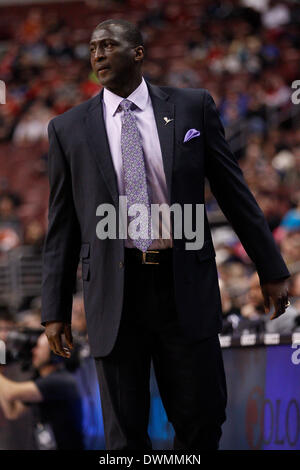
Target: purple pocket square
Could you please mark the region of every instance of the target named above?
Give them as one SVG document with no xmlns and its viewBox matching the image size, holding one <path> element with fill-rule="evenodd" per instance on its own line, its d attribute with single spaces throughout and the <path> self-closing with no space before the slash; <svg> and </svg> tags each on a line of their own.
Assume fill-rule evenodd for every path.
<svg viewBox="0 0 300 470">
<path fill-rule="evenodd" d="M 192 139 L 193 138 L 198 137 L 200 135 L 200 131 L 199 131 L 195 129 L 190 129 L 190 131 L 189 129 L 185 135 L 184 139 L 184 143 Z"/>
</svg>

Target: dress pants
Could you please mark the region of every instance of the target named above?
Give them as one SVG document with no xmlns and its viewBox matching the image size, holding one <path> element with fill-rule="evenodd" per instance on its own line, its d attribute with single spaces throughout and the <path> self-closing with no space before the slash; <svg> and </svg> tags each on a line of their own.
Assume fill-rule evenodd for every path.
<svg viewBox="0 0 300 470">
<path fill-rule="evenodd" d="M 112 351 L 108 356 L 95 358 L 100 390 L 106 446 L 107 450 L 150 450 L 152 446 L 147 431 L 149 415 L 150 397 L 149 385 L 151 360 L 152 360 L 160 394 L 168 419 L 175 429 L 174 450 L 217 450 L 222 432 L 220 427 L 225 420 L 225 410 L 227 398 L 223 360 L 218 335 L 199 341 L 192 340 L 185 337 L 178 324 L 174 296 L 172 257 L 170 256 L 169 262 L 157 265 L 133 263 L 125 259 L 125 277 L 123 309 L 117 339 Z"/>
</svg>

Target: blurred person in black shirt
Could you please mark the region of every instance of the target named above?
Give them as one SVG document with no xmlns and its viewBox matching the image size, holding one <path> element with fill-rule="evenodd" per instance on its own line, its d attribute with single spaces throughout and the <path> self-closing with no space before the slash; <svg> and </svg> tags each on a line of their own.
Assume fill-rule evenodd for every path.
<svg viewBox="0 0 300 470">
<path fill-rule="evenodd" d="M 32 406 L 35 419 L 34 435 L 37 448 L 43 450 L 66 449 L 84 449 L 82 426 L 82 412 L 81 399 L 75 377 L 65 369 L 64 362 L 61 358 L 57 358 L 50 350 L 46 336 L 42 334 L 39 338 L 36 345 L 32 351 L 32 363 L 38 374 L 36 379 L 23 382 L 16 382 L 8 379 L 0 372 L 0 404 L 6 418 L 12 420 L 17 419 L 27 411 L 29 406 Z"/>
</svg>

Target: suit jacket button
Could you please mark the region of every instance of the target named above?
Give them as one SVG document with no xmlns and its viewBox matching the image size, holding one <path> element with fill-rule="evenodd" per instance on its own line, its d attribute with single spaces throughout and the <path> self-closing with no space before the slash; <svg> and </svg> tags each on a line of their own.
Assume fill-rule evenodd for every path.
<svg viewBox="0 0 300 470">
<path fill-rule="evenodd" d="M 121 270 L 124 266 L 124 262 L 120 261 L 119 266 Z"/>
</svg>

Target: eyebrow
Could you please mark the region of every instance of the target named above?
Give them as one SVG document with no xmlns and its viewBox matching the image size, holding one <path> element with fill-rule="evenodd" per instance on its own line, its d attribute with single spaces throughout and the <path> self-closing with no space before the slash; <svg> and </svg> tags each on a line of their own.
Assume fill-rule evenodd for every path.
<svg viewBox="0 0 300 470">
<path fill-rule="evenodd" d="M 112 38 L 107 37 L 109 38 L 95 39 L 91 39 L 90 44 L 91 45 L 96 43 L 100 43 L 105 41 L 109 41 L 107 40 L 117 43 L 118 41 Z"/>
</svg>

